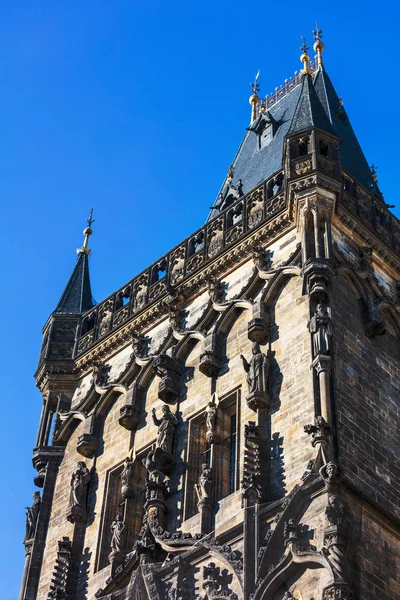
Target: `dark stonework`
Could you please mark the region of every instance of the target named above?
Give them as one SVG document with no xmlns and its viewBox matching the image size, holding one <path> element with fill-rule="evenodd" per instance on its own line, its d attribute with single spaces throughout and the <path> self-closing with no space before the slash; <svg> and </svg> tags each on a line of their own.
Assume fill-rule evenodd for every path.
<svg viewBox="0 0 400 600">
<path fill-rule="evenodd" d="M 91 476 L 89 470 L 84 462 L 79 462 L 72 476 L 69 506 L 69 510 L 67 518 L 71 523 L 84 522 L 87 517 L 87 506 L 86 506 L 88 486 L 90 482 Z"/>
<path fill-rule="evenodd" d="M 161 354 L 154 359 L 153 366 L 154 371 L 161 379 L 159 385 L 158 396 L 163 402 L 174 403 L 179 394 L 180 388 L 180 384 L 181 368 L 176 359 L 166 354 Z"/>
<path fill-rule="evenodd" d="M 249 393 L 246 399 L 249 407 L 255 411 L 260 408 L 267 408 L 269 401 L 269 393 L 268 389 L 269 375 L 269 358 L 262 352 L 258 343 L 254 342 L 253 344 L 252 357 L 249 362 L 246 359 L 242 354 L 241 357 L 244 369 L 246 373 L 246 377 Z"/>
</svg>

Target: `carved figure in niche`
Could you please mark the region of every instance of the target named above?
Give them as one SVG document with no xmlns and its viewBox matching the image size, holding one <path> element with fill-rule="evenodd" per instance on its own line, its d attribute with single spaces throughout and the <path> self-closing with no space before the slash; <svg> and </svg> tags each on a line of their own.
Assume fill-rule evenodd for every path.
<svg viewBox="0 0 400 600">
<path fill-rule="evenodd" d="M 202 464 L 201 471 L 198 482 L 195 486 L 195 488 L 199 501 L 210 498 L 212 490 L 212 486 L 213 482 L 212 477 L 212 469 L 206 464 Z"/>
<path fill-rule="evenodd" d="M 121 552 L 124 546 L 126 528 L 125 524 L 121 515 L 117 515 L 115 519 L 112 523 L 110 528 L 112 533 L 111 548 L 112 552 Z"/>
<path fill-rule="evenodd" d="M 178 422 L 176 417 L 171 411 L 168 405 L 162 405 L 162 415 L 161 419 L 157 419 L 155 407 L 152 410 L 152 416 L 154 424 L 158 427 L 158 431 L 156 443 L 156 448 L 160 448 L 166 452 L 172 454 L 172 445 L 174 436 L 175 428 Z"/>
<path fill-rule="evenodd" d="M 331 353 L 331 347 L 332 327 L 331 320 L 325 303 L 319 303 L 316 307 L 316 312 L 310 320 L 308 324 L 309 331 L 312 335 L 313 342 L 314 356 L 318 356 L 320 353 L 326 355 Z"/>
<path fill-rule="evenodd" d="M 125 460 L 123 469 L 121 473 L 121 492 L 124 499 L 133 496 L 133 484 L 134 464 L 132 459 L 128 456 Z"/>
<path fill-rule="evenodd" d="M 144 338 L 143 334 L 133 331 L 132 334 L 132 346 L 133 352 L 135 357 L 142 357 L 144 353 L 145 348 L 144 345 Z"/>
<path fill-rule="evenodd" d="M 209 443 L 213 443 L 216 439 L 216 425 L 218 408 L 214 397 L 208 404 L 205 410 L 206 424 L 206 438 Z"/>
<path fill-rule="evenodd" d="M 31 507 L 26 507 L 26 531 L 24 540 L 26 541 L 31 539 L 34 537 L 36 528 L 37 521 L 40 509 L 41 498 L 40 497 L 40 492 L 34 492 L 33 497 L 33 503 Z"/>
<path fill-rule="evenodd" d="M 221 298 L 222 292 L 221 284 L 216 278 L 212 277 L 211 276 L 208 280 L 208 292 L 211 300 L 215 303 L 219 303 L 221 302 Z"/>
<path fill-rule="evenodd" d="M 97 363 L 96 362 L 93 369 L 94 375 L 94 379 L 95 385 L 102 387 L 106 386 L 109 382 L 109 373 L 112 368 L 108 365 Z"/>
<path fill-rule="evenodd" d="M 71 479 L 71 483 L 70 502 L 70 509 L 77 507 L 79 507 L 86 510 L 86 502 L 88 485 L 91 478 L 89 470 L 84 462 L 80 461 L 77 466 L 77 468 L 73 474 Z"/>
<path fill-rule="evenodd" d="M 257 342 L 253 343 L 252 357 L 249 363 L 242 354 L 240 355 L 246 375 L 249 392 L 250 394 L 256 392 L 268 392 L 269 362 L 268 356 L 261 352 L 260 346 Z"/>
</svg>

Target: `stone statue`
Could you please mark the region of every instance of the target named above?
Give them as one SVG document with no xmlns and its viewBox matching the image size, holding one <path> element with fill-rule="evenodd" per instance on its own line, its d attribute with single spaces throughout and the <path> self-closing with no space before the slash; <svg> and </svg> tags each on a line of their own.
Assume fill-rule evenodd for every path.
<svg viewBox="0 0 400 600">
<path fill-rule="evenodd" d="M 252 357 L 249 363 L 242 354 L 240 355 L 246 375 L 249 392 L 251 394 L 255 392 L 261 392 L 268 393 L 269 362 L 268 356 L 261 352 L 260 345 L 254 341 L 252 351 Z"/>
<path fill-rule="evenodd" d="M 40 492 L 34 492 L 33 497 L 33 503 L 31 507 L 26 507 L 26 531 L 24 541 L 30 540 L 30 539 L 34 538 L 38 516 L 39 515 L 41 499 L 40 496 Z"/>
<path fill-rule="evenodd" d="M 176 415 L 172 414 L 168 405 L 162 405 L 162 415 L 161 419 L 157 419 L 155 407 L 152 410 L 152 416 L 154 424 L 158 427 L 158 431 L 156 443 L 156 448 L 160 448 L 166 452 L 172 455 L 172 446 L 175 429 L 178 422 Z"/>
<path fill-rule="evenodd" d="M 91 478 L 89 470 L 84 462 L 80 461 L 77 466 L 77 468 L 73 474 L 71 479 L 70 504 L 70 509 L 78 507 L 86 510 L 87 489 Z"/>
<path fill-rule="evenodd" d="M 207 406 L 205 410 L 206 422 L 206 430 L 207 430 L 206 434 L 207 438 L 209 437 L 213 437 L 216 429 L 217 407 L 214 401 L 210 401 Z"/>
<path fill-rule="evenodd" d="M 112 533 L 111 544 L 111 548 L 112 552 L 122 552 L 124 545 L 126 528 L 125 524 L 121 515 L 117 515 L 115 519 L 112 523 L 110 528 Z"/>
<path fill-rule="evenodd" d="M 212 477 L 212 469 L 206 464 L 202 464 L 201 471 L 198 482 L 195 486 L 195 488 L 199 501 L 210 498 L 212 490 L 212 483 L 213 485 Z"/>
<path fill-rule="evenodd" d="M 331 348 L 332 326 L 330 317 L 328 313 L 327 306 L 320 302 L 316 307 L 316 312 L 310 320 L 308 324 L 309 331 L 312 335 L 313 343 L 314 356 L 318 356 L 320 353 L 326 355 L 331 353 Z"/>
<path fill-rule="evenodd" d="M 123 469 L 121 473 L 121 492 L 124 499 L 129 497 L 133 497 L 133 484 L 134 464 L 132 459 L 128 456 L 125 460 Z"/>
</svg>

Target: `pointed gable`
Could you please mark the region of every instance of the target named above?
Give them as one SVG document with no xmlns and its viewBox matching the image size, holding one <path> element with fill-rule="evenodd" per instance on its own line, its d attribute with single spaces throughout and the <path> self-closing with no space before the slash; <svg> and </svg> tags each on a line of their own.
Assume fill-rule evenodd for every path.
<svg viewBox="0 0 400 600">
<path fill-rule="evenodd" d="M 61 296 L 54 313 L 59 314 L 80 314 L 90 309 L 93 305 L 88 263 L 89 255 L 84 252 L 80 252 L 77 262 L 68 283 Z"/>
<path fill-rule="evenodd" d="M 341 153 L 342 167 L 360 183 L 368 189 L 372 189 L 373 185 L 370 168 L 345 111 L 329 77 L 324 68 L 320 68 L 317 72 L 314 79 L 314 87 L 323 107 L 337 135 L 341 140 Z"/>
<path fill-rule="evenodd" d="M 318 128 L 334 135 L 335 133 L 331 123 L 328 118 L 326 113 L 316 92 L 310 75 L 303 76 L 300 94 L 288 134 L 291 134 L 314 127 Z"/>
</svg>

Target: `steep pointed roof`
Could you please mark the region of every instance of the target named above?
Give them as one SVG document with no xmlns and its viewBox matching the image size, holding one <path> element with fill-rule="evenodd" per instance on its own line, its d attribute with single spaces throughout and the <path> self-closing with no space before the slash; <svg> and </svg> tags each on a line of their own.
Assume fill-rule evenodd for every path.
<svg viewBox="0 0 400 600">
<path fill-rule="evenodd" d="M 341 156 L 343 168 L 347 171 L 364 186 L 369 189 L 373 188 L 373 183 L 370 168 L 352 127 L 341 101 L 338 96 L 328 75 L 323 67 L 320 67 L 314 77 L 314 88 L 329 119 L 337 135 L 341 140 Z"/>
<path fill-rule="evenodd" d="M 307 74 L 302 77 L 301 91 L 288 133 L 289 135 L 312 127 L 316 127 L 329 133 L 335 135 L 335 132 L 330 121 L 314 88 L 311 75 Z"/>
<path fill-rule="evenodd" d="M 77 262 L 69 280 L 61 296 L 54 313 L 59 314 L 80 314 L 90 309 L 93 305 L 88 263 L 89 255 L 85 252 L 80 252 L 78 256 Z"/>
<path fill-rule="evenodd" d="M 53 314 L 80 314 L 90 309 L 94 304 L 92 297 L 88 262 L 91 252 L 88 246 L 90 237 L 92 234 L 91 226 L 94 221 L 93 216 L 93 209 L 90 209 L 90 214 L 87 220 L 88 225 L 83 232 L 84 236 L 84 242 L 81 248 L 77 249 L 78 257 L 77 262 L 70 278 L 62 294 L 55 310 Z"/>
</svg>

